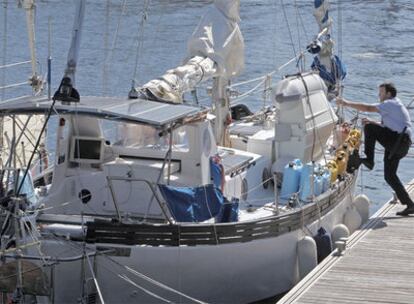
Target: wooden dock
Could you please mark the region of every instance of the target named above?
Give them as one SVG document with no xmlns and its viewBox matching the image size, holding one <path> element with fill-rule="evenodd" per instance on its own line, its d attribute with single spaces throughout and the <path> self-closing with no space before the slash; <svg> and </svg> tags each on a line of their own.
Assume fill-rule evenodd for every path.
<svg viewBox="0 0 414 304">
<path fill-rule="evenodd" d="M 400 204 L 396 204 L 389 201 L 359 230 L 350 237 L 347 243 L 346 249 L 341 255 L 336 251 L 328 257 L 281 299 L 276 303 L 280 304 L 295 303 L 301 304 L 356 303 L 401 303 L 414 304 L 414 216 L 401 217 L 395 215 L 396 212 L 406 208 Z M 408 184 L 407 188 L 412 198 L 414 193 L 414 180 Z"/>
</svg>

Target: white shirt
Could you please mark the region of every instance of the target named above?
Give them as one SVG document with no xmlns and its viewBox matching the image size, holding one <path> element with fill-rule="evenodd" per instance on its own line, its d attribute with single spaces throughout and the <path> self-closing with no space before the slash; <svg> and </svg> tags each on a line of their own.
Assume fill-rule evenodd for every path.
<svg viewBox="0 0 414 304">
<path fill-rule="evenodd" d="M 412 126 L 410 116 L 408 111 L 398 98 L 387 99 L 382 103 L 378 103 L 373 106 L 377 107 L 382 118 L 382 124 L 390 129 L 399 133 L 401 133 L 406 126 L 407 128 L 406 133 L 411 137 L 412 133 L 411 126 Z"/>
</svg>

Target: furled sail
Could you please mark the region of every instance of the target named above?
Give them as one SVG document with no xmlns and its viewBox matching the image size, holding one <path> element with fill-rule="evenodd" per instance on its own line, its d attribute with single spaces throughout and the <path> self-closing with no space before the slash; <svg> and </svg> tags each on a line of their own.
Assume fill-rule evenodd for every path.
<svg viewBox="0 0 414 304">
<path fill-rule="evenodd" d="M 244 66 L 244 45 L 243 38 L 238 23 L 240 21 L 239 12 L 240 0 L 216 0 L 201 20 L 188 42 L 188 55 L 184 64 L 174 69 L 169 70 L 158 79 L 152 80 L 142 86 L 139 91 L 139 97 L 148 99 L 157 100 L 175 103 L 182 103 L 184 92 L 194 89 L 197 84 L 213 77 L 222 77 L 229 79 L 241 72 Z"/>
<path fill-rule="evenodd" d="M 328 0 L 314 0 L 314 15 L 319 26 L 320 32 L 324 34 L 318 36 L 318 37 L 308 48 L 310 52 L 316 54 L 311 67 L 319 72 L 319 74 L 324 81 L 328 88 L 329 95 L 335 95 L 339 94 L 337 84 L 345 78 L 346 74 L 346 68 L 338 56 L 333 55 L 333 49 L 334 43 L 331 37 L 332 18 L 329 15 L 330 4 Z"/>
</svg>

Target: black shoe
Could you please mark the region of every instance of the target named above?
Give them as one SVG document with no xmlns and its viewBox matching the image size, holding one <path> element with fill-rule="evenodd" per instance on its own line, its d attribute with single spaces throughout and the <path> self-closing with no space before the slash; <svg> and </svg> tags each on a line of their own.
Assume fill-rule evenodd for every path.
<svg viewBox="0 0 414 304">
<path fill-rule="evenodd" d="M 353 153 L 349 155 L 346 172 L 351 173 L 351 174 L 360 167 L 361 163 L 361 159 L 359 155 L 358 150 L 355 149 Z"/>
<path fill-rule="evenodd" d="M 397 212 L 396 211 L 396 215 L 401 216 L 407 216 L 411 214 L 414 214 L 414 205 L 411 205 L 409 206 L 405 209 L 401 211 Z"/>
<path fill-rule="evenodd" d="M 360 162 L 363 164 L 370 170 L 372 170 L 374 167 L 374 161 L 370 160 L 367 158 L 362 158 L 361 157 Z"/>
</svg>

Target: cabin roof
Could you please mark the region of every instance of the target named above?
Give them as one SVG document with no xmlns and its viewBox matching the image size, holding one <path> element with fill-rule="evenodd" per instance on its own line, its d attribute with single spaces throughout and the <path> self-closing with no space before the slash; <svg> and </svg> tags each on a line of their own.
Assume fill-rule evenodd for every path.
<svg viewBox="0 0 414 304">
<path fill-rule="evenodd" d="M 145 100 L 137 99 L 129 99 L 125 97 L 81 97 L 81 102 L 69 104 L 63 104 L 57 100 L 53 114 L 82 115 L 105 119 L 150 125 L 156 127 L 162 127 L 187 117 L 195 116 L 202 112 L 203 108 L 188 105 L 178 104 L 172 104 Z M 29 98 L 0 102 L 0 116 L 14 115 L 46 114 L 53 102 L 44 97 L 31 97 Z"/>
</svg>

